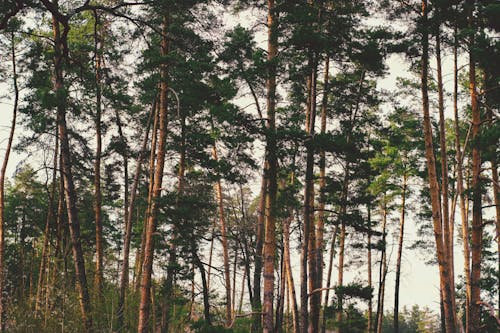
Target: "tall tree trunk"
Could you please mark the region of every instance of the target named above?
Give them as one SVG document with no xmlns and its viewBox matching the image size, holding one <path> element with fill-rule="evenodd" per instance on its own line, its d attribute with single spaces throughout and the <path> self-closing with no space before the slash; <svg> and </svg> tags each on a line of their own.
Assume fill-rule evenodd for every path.
<svg viewBox="0 0 500 333">
<path fill-rule="evenodd" d="M 480 143 L 478 139 L 480 129 L 481 119 L 477 96 L 476 85 L 476 67 L 474 55 L 472 50 L 475 44 L 474 31 L 470 37 L 469 52 L 469 88 L 471 101 L 472 119 L 472 197 L 473 201 L 472 216 L 472 220 L 471 255 L 472 259 L 471 266 L 471 277 L 470 328 L 470 333 L 478 333 L 483 331 L 481 320 L 481 306 L 479 303 L 481 299 L 480 292 L 481 267 L 482 235 L 483 231 L 482 218 L 482 209 L 481 176 L 481 162 Z M 468 15 L 469 27 L 472 31 L 473 25 L 473 11 L 474 1 L 469 1 L 466 2 L 470 6 Z"/>
<path fill-rule="evenodd" d="M 148 194 L 147 205 L 144 223 L 143 228 L 141 235 L 141 242 L 136 254 L 136 274 L 135 272 L 136 279 L 134 288 L 136 293 L 139 291 L 141 278 L 142 274 L 142 265 L 144 258 L 144 253 L 146 238 L 146 233 L 148 220 L 150 215 L 154 183 L 156 155 L 158 134 L 160 108 L 160 104 L 157 100 L 156 107 L 154 114 L 153 128 L 150 148 L 149 172 L 148 181 Z"/>
<path fill-rule="evenodd" d="M 284 220 L 283 227 L 283 244 L 284 250 L 285 272 L 287 279 L 287 283 L 291 302 L 292 312 L 293 329 L 293 333 L 298 333 L 300 325 L 299 320 L 299 313 L 297 305 L 296 296 L 295 286 L 291 267 L 290 252 L 290 224 L 293 217 L 293 212 L 289 217 Z"/>
<path fill-rule="evenodd" d="M 468 217 L 466 205 L 466 200 L 464 192 L 463 159 L 463 154 L 461 149 L 460 132 L 458 109 L 458 44 L 458 36 L 457 29 L 455 26 L 454 31 L 454 75 L 454 90 L 453 97 L 454 119 L 455 143 L 457 171 L 457 192 L 460 199 L 460 211 L 462 226 L 462 236 L 464 259 L 464 269 L 466 293 L 465 306 L 465 333 L 469 332 L 470 300 L 471 291 L 470 288 L 470 260 L 469 237 Z"/>
<path fill-rule="evenodd" d="M 438 90 L 439 125 L 440 137 L 441 176 L 442 216 L 442 222 L 444 226 L 444 235 L 445 255 L 448 257 L 450 274 L 449 273 L 450 282 L 451 298 L 452 309 L 456 309 L 455 292 L 454 265 L 454 218 L 450 218 L 450 214 L 448 194 L 449 188 L 448 175 L 447 149 L 444 110 L 444 93 L 441 60 L 441 43 L 440 28 L 438 25 L 436 35 L 436 54 L 437 68 Z M 455 311 L 453 311 L 453 319 L 456 326 L 458 322 Z"/>
<path fill-rule="evenodd" d="M 174 286 L 177 269 L 176 270 L 177 262 L 177 248 L 176 241 L 181 231 L 176 224 L 172 224 L 172 234 L 169 246 L 169 258 L 167 268 L 167 277 L 164 286 L 165 294 L 162 301 L 162 309 L 161 332 L 164 333 L 169 333 L 170 315 L 172 305 L 174 305 L 174 314 L 175 312 L 175 303 L 171 301 L 174 299 Z M 177 176 L 178 180 L 176 200 L 176 209 L 182 209 L 182 197 L 184 192 L 185 180 L 186 158 L 186 144 L 185 121 L 185 115 L 180 115 L 181 130 L 180 155 L 178 171 Z M 179 109 L 177 113 L 181 113 Z M 192 251 L 194 254 L 195 250 Z"/>
<path fill-rule="evenodd" d="M 325 206 L 326 200 L 325 196 L 326 184 L 326 153 L 323 147 L 321 148 L 319 153 L 320 157 L 319 166 L 320 168 L 318 213 L 316 233 L 316 262 L 317 268 L 316 285 L 316 289 L 321 289 L 323 281 L 324 261 L 323 257 L 324 249 L 324 246 Z M 328 96 L 329 68 L 329 58 L 327 55 L 325 62 L 323 85 L 323 93 L 321 109 L 321 126 L 320 131 L 323 136 L 326 132 Z M 317 312 L 318 316 L 317 320 L 319 324 L 319 316 L 320 312 L 319 309 L 322 297 L 322 293 L 320 290 L 317 296 L 319 300 L 318 308 Z"/>
<path fill-rule="evenodd" d="M 85 332 L 92 332 L 93 330 L 90 299 L 88 289 L 84 258 L 80 237 L 80 227 L 78 218 L 76 190 L 74 186 L 71 162 L 71 154 L 66 119 L 67 93 L 65 90 L 63 79 L 63 62 L 64 58 L 63 49 L 67 42 L 67 36 L 69 29 L 66 22 L 63 33 L 61 35 L 58 19 L 53 15 L 52 20 L 54 40 L 54 94 L 59 97 L 59 102 L 57 106 L 57 124 L 59 129 L 60 145 L 61 143 L 62 170 L 65 188 L 64 190 L 68 219 L 75 270 L 75 276 L 78 290 L 80 307 L 82 317 L 82 321 Z"/>
<path fill-rule="evenodd" d="M 403 246 L 404 232 L 405 220 L 406 196 L 407 180 L 407 176 L 406 171 L 403 176 L 402 192 L 401 197 L 401 206 L 400 227 L 397 258 L 396 269 L 395 291 L 394 306 L 394 332 L 399 333 L 399 293 L 401 269 L 401 263 Z"/>
<path fill-rule="evenodd" d="M 49 255 L 50 223 L 54 218 L 56 213 L 55 211 L 54 202 L 56 193 L 57 179 L 57 167 L 59 160 L 59 138 L 56 132 L 55 139 L 54 156 L 53 165 L 51 189 L 49 193 L 49 208 L 47 214 L 43 237 L 42 253 L 38 278 L 36 298 L 35 301 L 35 315 L 36 317 L 41 310 L 42 304 L 42 300 L 44 297 L 44 289 L 43 285 L 46 279 L 46 275 L 48 275 L 47 269 L 49 265 Z M 48 294 L 49 283 L 46 283 L 45 293 Z"/>
<path fill-rule="evenodd" d="M 151 299 L 150 296 L 152 272 L 154 253 L 154 235 L 159 207 L 159 200 L 161 196 L 162 184 L 165 160 L 168 117 L 168 113 L 167 96 L 168 92 L 167 77 L 167 66 L 164 62 L 161 66 L 160 77 L 161 77 L 160 88 L 159 130 L 157 162 L 155 168 L 154 180 L 151 199 L 151 208 L 146 227 L 146 236 L 144 252 L 144 256 L 141 280 L 138 331 L 138 333 L 147 333 L 149 328 L 149 316 Z M 168 19 L 167 14 L 164 15 L 162 26 L 161 54 L 164 58 L 168 53 L 169 44 L 167 37 Z"/>
<path fill-rule="evenodd" d="M 379 272 L 379 285 L 377 307 L 377 322 L 376 333 L 382 333 L 382 327 L 384 312 L 385 289 L 385 285 L 387 273 L 387 248 L 386 237 L 387 215 L 387 208 L 386 197 L 384 193 L 384 202 L 382 208 L 382 237 L 383 247 L 381 255 L 380 267 Z"/>
<path fill-rule="evenodd" d="M 336 238 L 338 231 L 338 225 L 336 225 L 334 229 L 333 235 L 330 248 L 330 252 L 328 268 L 327 274 L 326 287 L 325 297 L 323 307 L 323 315 L 321 327 L 321 332 L 324 333 L 326 332 L 326 311 L 329 301 L 329 297 L 331 286 L 331 281 L 333 266 L 335 252 L 335 248 Z"/>
<path fill-rule="evenodd" d="M 221 239 L 223 254 L 223 260 L 224 272 L 226 295 L 226 325 L 230 325 L 232 318 L 232 304 L 231 281 L 229 257 L 229 248 L 227 236 L 227 231 L 225 213 L 221 181 L 222 180 L 218 179 L 215 185 L 216 196 L 218 208 L 220 227 L 221 235 Z M 212 155 L 215 161 L 218 161 L 218 156 L 216 146 L 215 141 L 212 152 Z"/>
<path fill-rule="evenodd" d="M 371 217 L 371 207 L 368 203 L 367 207 L 368 231 L 368 241 L 367 248 L 368 246 L 367 263 L 368 285 L 371 289 L 373 288 L 372 279 L 372 243 L 371 238 L 372 234 Z M 371 294 L 368 303 L 368 318 L 367 333 L 371 333 L 373 330 L 373 298 Z"/>
<path fill-rule="evenodd" d="M 277 26 L 275 0 L 268 0 L 268 15 L 267 19 L 268 31 L 268 74 L 266 82 L 267 98 L 267 117 L 268 119 L 266 141 L 266 152 L 267 176 L 268 188 L 265 203 L 265 228 L 263 252 L 264 264 L 264 282 L 263 323 L 263 333 L 272 333 L 274 328 L 273 312 L 274 292 L 274 264 L 276 252 L 276 237 L 275 232 L 276 214 L 277 174 L 277 153 L 275 116 L 276 96 L 276 67 L 275 58 L 277 54 Z"/>
<path fill-rule="evenodd" d="M 19 91 L 17 78 L 16 61 L 15 38 L 13 31 L 11 34 L 11 44 L 12 68 L 14 92 L 14 102 L 12 119 L 8 142 L 5 152 L 4 158 L 0 172 L 0 331 L 1 333 L 5 332 L 6 326 L 6 306 L 5 283 L 5 235 L 4 231 L 5 221 L 5 204 L 4 191 L 5 177 L 13 140 L 14 136 L 17 116 L 19 97 Z"/>
<path fill-rule="evenodd" d="M 102 73 L 101 69 L 102 53 L 102 43 L 99 42 L 99 31 L 98 33 L 99 18 L 95 10 L 94 15 L 95 22 L 94 27 L 94 45 L 95 67 L 96 93 L 96 112 L 94 122 L 95 120 L 96 138 L 96 149 L 94 167 L 94 207 L 95 221 L 96 243 L 96 257 L 94 282 L 98 297 L 99 300 L 102 301 L 103 294 L 103 257 L 104 259 L 103 248 L 104 244 L 102 230 L 102 205 L 101 182 L 100 172 L 101 168 L 102 140 L 101 119 L 102 110 L 101 77 Z"/>
<path fill-rule="evenodd" d="M 440 284 L 441 290 L 444 290 L 444 303 L 447 332 L 455 332 L 454 311 L 452 304 L 452 292 L 450 284 L 450 269 L 446 252 L 446 246 L 448 245 L 443 243 L 442 221 L 441 217 L 440 196 L 436 170 L 436 164 L 432 139 L 432 132 L 429 108 L 428 87 L 429 48 L 428 13 L 427 0 L 422 0 L 422 18 L 421 23 L 422 33 L 421 80 L 422 102 L 424 118 L 423 122 L 425 143 L 425 153 L 426 157 L 431 199 L 433 224 L 440 277 Z"/>
<path fill-rule="evenodd" d="M 129 257 L 131 238 L 132 234 L 133 214 L 137 192 L 142 166 L 146 153 L 147 146 L 149 139 L 149 134 L 151 126 L 151 120 L 156 117 L 156 106 L 157 100 L 156 97 L 153 103 L 151 114 L 146 129 L 138 157 L 137 156 L 136 167 L 132 188 L 130 192 L 130 200 L 127 208 L 128 212 L 126 218 L 123 247 L 123 261 L 121 269 L 121 274 L 119 292 L 119 296 L 117 308 L 117 331 L 120 332 L 125 329 L 124 324 L 125 296 L 129 280 Z M 125 186 L 129 186 L 126 183 Z"/>
<path fill-rule="evenodd" d="M 498 169 L 498 156 L 496 155 L 497 145 L 491 145 L 490 156 L 490 161 L 492 177 L 492 182 L 493 202 L 495 206 L 495 214 L 496 218 L 495 225 L 496 229 L 497 255 L 498 268 L 500 269 L 500 193 L 500 189 Z M 486 114 L 486 118 L 490 129 L 494 124 L 494 117 L 490 99 L 491 89 L 495 87 L 494 76 L 486 69 L 484 69 L 484 93 Z M 500 272 L 497 277 L 498 299 L 498 304 L 497 317 L 500 318 Z"/>
<path fill-rule="evenodd" d="M 260 332 L 261 328 L 261 321 L 262 317 L 261 313 L 262 309 L 261 292 L 261 282 L 263 266 L 263 255 L 264 233 L 265 209 L 265 199 L 267 195 L 267 183 L 268 185 L 267 176 L 267 163 L 264 161 L 263 174 L 261 185 L 256 230 L 255 252 L 253 282 L 253 297 L 252 310 L 254 313 L 252 320 L 252 332 L 255 333 Z"/>
</svg>

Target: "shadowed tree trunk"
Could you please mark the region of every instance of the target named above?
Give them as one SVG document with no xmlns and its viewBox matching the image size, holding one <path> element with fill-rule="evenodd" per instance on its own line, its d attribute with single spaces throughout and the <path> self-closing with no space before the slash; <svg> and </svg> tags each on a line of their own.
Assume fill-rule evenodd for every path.
<svg viewBox="0 0 500 333">
<path fill-rule="evenodd" d="M 268 74 L 266 82 L 267 98 L 267 116 L 268 120 L 266 140 L 267 188 L 265 204 L 265 227 L 263 252 L 264 264 L 264 287 L 263 318 L 263 333 L 272 333 L 274 328 L 273 312 L 274 300 L 274 264 L 276 252 L 276 242 L 275 227 L 276 219 L 275 215 L 276 207 L 275 208 L 277 189 L 277 157 L 275 116 L 276 96 L 276 67 L 275 58 L 277 54 L 277 28 L 275 0 L 268 0 L 268 15 L 267 19 L 268 33 Z"/>
<path fill-rule="evenodd" d="M 481 300 L 480 290 L 481 268 L 482 235 L 483 231 L 482 216 L 481 163 L 480 143 L 478 139 L 480 132 L 481 117 L 478 102 L 476 82 L 476 64 L 472 49 L 476 43 L 473 35 L 471 34 L 469 48 L 469 89 L 471 101 L 472 121 L 472 135 L 471 139 L 472 145 L 472 197 L 473 201 L 472 214 L 471 260 L 471 293 L 469 327 L 471 333 L 479 333 L 483 331 L 481 320 L 481 306 L 479 303 Z M 468 21 L 469 19 L 469 28 L 473 28 L 473 13 L 474 1 L 466 1 L 469 6 Z"/>
<path fill-rule="evenodd" d="M 5 321 L 6 319 L 5 280 L 4 271 L 5 273 L 5 235 L 4 231 L 5 221 L 5 204 L 4 191 L 5 177 L 13 140 L 15 131 L 19 98 L 19 91 L 17 78 L 15 40 L 13 31 L 11 34 L 11 47 L 12 69 L 14 92 L 14 104 L 13 108 L 12 119 L 8 141 L 1 170 L 0 171 L 0 332 L 5 332 L 6 325 Z"/>
<path fill-rule="evenodd" d="M 400 228 L 399 237 L 397 258 L 396 269 L 395 292 L 394 305 L 394 332 L 399 333 L 399 299 L 401 267 L 402 254 L 403 246 L 404 233 L 405 221 L 406 197 L 407 181 L 407 176 L 406 171 L 403 176 L 402 192 L 401 197 L 401 205 Z"/>
<path fill-rule="evenodd" d="M 84 258 L 80 237 L 80 226 L 78 218 L 78 213 L 76 205 L 77 199 L 73 179 L 69 138 L 66 121 L 67 92 L 64 86 L 63 75 L 63 62 L 65 57 L 69 27 L 67 21 L 62 23 L 54 13 L 52 16 L 52 22 L 54 42 L 54 93 L 58 97 L 57 112 L 57 123 L 59 131 L 61 150 L 61 157 L 62 163 L 61 167 L 64 181 L 64 192 L 66 204 L 73 256 L 75 268 L 75 275 L 79 298 L 83 327 L 86 332 L 93 332 L 92 324 L 91 305 L 88 289 Z M 53 4 L 55 7 L 54 12 L 58 13 L 58 7 L 57 2 Z M 64 28 L 62 35 L 60 31 L 60 23 Z"/>
<path fill-rule="evenodd" d="M 443 243 L 443 238 L 439 187 L 437 178 L 436 165 L 432 136 L 431 122 L 429 108 L 428 85 L 429 50 L 428 11 L 427 0 L 422 0 L 422 15 L 421 19 L 422 41 L 421 70 L 422 105 L 424 118 L 423 120 L 425 149 L 431 200 L 433 224 L 437 254 L 440 277 L 440 287 L 443 292 L 446 328 L 448 332 L 455 332 L 454 312 L 452 300 L 452 292 L 450 284 L 450 268 L 448 259 L 446 255 L 446 250 L 447 244 Z"/>
<path fill-rule="evenodd" d="M 151 280 L 154 252 L 154 235 L 161 194 L 166 148 L 168 117 L 167 94 L 168 94 L 167 77 L 167 66 L 164 62 L 161 66 L 160 77 L 161 77 L 160 88 L 159 130 L 158 147 L 157 151 L 158 153 L 155 169 L 151 200 L 151 208 L 146 227 L 146 236 L 144 249 L 142 274 L 141 278 L 139 314 L 138 329 L 138 333 L 147 333 L 149 329 L 149 317 L 151 302 Z M 167 14 L 164 15 L 162 26 L 161 54 L 164 58 L 168 53 L 169 44 L 167 37 L 168 19 Z"/>
<path fill-rule="evenodd" d="M 127 208 L 128 210 L 126 217 L 123 248 L 123 261 L 121 273 L 119 295 L 117 310 L 117 331 L 120 332 L 125 328 L 124 323 L 125 297 L 129 279 L 129 259 L 130 245 L 132 233 L 133 214 L 137 192 L 142 166 L 146 153 L 147 146 L 149 139 L 149 135 L 151 124 L 151 119 L 156 117 L 156 106 L 157 100 L 155 99 L 152 108 L 150 119 L 149 118 L 144 137 L 136 163 L 136 168 L 132 188 L 130 192 L 130 200 Z"/>
<path fill-rule="evenodd" d="M 458 45 L 457 29 L 455 26 L 454 33 L 455 40 L 454 45 L 454 91 L 453 95 L 454 123 L 454 130 L 456 157 L 457 189 L 457 193 L 460 199 L 460 211 L 462 226 L 462 238 L 464 258 L 464 269 L 466 294 L 465 305 L 465 333 L 469 332 L 470 297 L 470 260 L 469 237 L 468 217 L 466 205 L 466 200 L 464 192 L 463 165 L 463 154 L 461 149 L 460 134 L 458 108 L 458 57 L 457 53 Z"/>
</svg>

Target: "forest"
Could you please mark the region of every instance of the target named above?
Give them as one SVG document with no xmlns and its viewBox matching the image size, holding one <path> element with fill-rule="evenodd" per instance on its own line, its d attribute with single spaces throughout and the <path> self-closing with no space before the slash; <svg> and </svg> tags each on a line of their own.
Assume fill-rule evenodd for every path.
<svg viewBox="0 0 500 333">
<path fill-rule="evenodd" d="M 181 332 L 348 333 L 495 333 L 500 331 L 500 153 L 500 2 L 489 0 L 1 0 L 0 11 L 0 333 L 112 332 L 165 333 Z"/>
</svg>

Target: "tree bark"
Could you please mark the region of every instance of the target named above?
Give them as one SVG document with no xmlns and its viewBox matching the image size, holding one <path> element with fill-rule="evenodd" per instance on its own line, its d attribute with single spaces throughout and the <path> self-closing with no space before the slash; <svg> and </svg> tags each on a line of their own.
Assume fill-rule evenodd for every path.
<svg viewBox="0 0 500 333">
<path fill-rule="evenodd" d="M 11 36 L 12 41 L 11 45 L 12 67 L 14 94 L 14 104 L 13 108 L 12 119 L 8 141 L 1 170 L 0 171 L 0 331 L 1 333 L 5 332 L 6 326 L 6 306 L 5 283 L 5 234 L 4 230 L 5 222 L 5 195 L 4 191 L 5 183 L 5 177 L 13 140 L 15 131 L 19 99 L 19 91 L 17 78 L 15 41 L 14 34 L 12 31 Z"/>
<path fill-rule="evenodd" d="M 464 192 L 463 159 L 463 154 L 461 148 L 460 133 L 458 109 L 458 53 L 457 55 L 458 45 L 457 29 L 455 26 L 454 33 L 455 38 L 454 47 L 454 91 L 453 95 L 454 121 L 456 159 L 457 169 L 457 192 L 460 199 L 460 211 L 462 226 L 462 236 L 464 259 L 464 269 L 466 293 L 465 306 L 465 333 L 469 332 L 470 300 L 470 260 L 469 237 L 468 217 L 466 205 L 466 200 Z"/>
<path fill-rule="evenodd" d="M 377 322 L 376 333 L 382 333 L 382 327 L 384 312 L 385 289 L 385 285 L 387 273 L 387 248 L 386 237 L 387 215 L 387 206 L 385 193 L 383 198 L 384 202 L 382 208 L 382 237 L 383 247 L 381 255 L 380 267 L 379 272 L 379 285 L 377 307 Z"/>
<path fill-rule="evenodd" d="M 119 292 L 119 296 L 117 308 L 117 331 L 120 332 L 125 329 L 124 324 L 125 296 L 129 278 L 129 257 L 131 238 L 132 234 L 133 214 L 137 192 L 142 166 L 146 153 L 147 146 L 149 139 L 149 134 L 151 126 L 151 119 L 156 117 L 156 105 L 157 101 L 155 97 L 152 108 L 151 114 L 146 129 L 144 137 L 136 163 L 136 168 L 132 188 L 130 192 L 130 200 L 127 208 L 128 212 L 126 218 L 123 247 L 123 261 L 122 265 Z"/>
<path fill-rule="evenodd" d="M 99 45 L 99 34 L 98 30 L 99 18 L 95 10 L 94 15 L 95 22 L 94 27 L 94 45 L 95 67 L 96 93 L 96 112 L 94 122 L 95 120 L 96 138 L 96 148 L 94 166 L 94 211 L 95 221 L 96 243 L 96 256 L 95 269 L 94 284 L 97 292 L 98 300 L 102 301 L 103 293 L 103 260 L 104 256 L 103 251 L 104 244 L 102 230 L 102 205 L 101 182 L 100 172 L 101 168 L 102 142 L 101 117 L 102 112 L 101 75 L 101 55 L 102 51 Z"/>
<path fill-rule="evenodd" d="M 291 216 L 285 219 L 283 225 L 283 243 L 284 251 L 285 271 L 290 298 L 291 302 L 292 314 L 293 329 L 293 333 L 298 333 L 300 325 L 299 320 L 299 313 L 297 305 L 295 286 L 291 267 L 290 252 L 290 223 L 293 218 L 292 213 Z"/>
<path fill-rule="evenodd" d="M 218 179 L 215 185 L 216 196 L 218 208 L 220 227 L 221 235 L 221 239 L 223 254 L 223 260 L 224 272 L 226 295 L 226 325 L 228 326 L 232 321 L 232 304 L 231 281 L 229 257 L 229 248 L 227 236 L 227 231 L 225 213 L 223 198 L 221 179 Z M 215 161 L 218 161 L 218 156 L 216 146 L 215 141 L 212 152 L 212 155 Z"/>
<path fill-rule="evenodd" d="M 167 96 L 168 92 L 167 77 L 167 66 L 164 62 L 161 66 L 160 99 L 159 122 L 158 154 L 155 169 L 151 200 L 151 208 L 146 228 L 146 236 L 144 252 L 144 256 L 141 280 L 138 331 L 138 333 L 147 333 L 149 328 L 149 316 L 151 299 L 150 295 L 152 270 L 154 254 L 154 235 L 159 207 L 159 200 L 161 197 L 162 183 L 165 160 L 168 117 L 168 113 Z M 162 29 L 161 54 L 164 58 L 168 54 L 169 44 L 167 37 L 168 19 L 167 14 L 163 17 Z"/>
<path fill-rule="evenodd" d="M 395 291 L 394 306 L 394 332 L 399 333 L 399 293 L 401 269 L 401 263 L 403 246 L 404 232 L 405 220 L 406 196 L 407 180 L 407 176 L 406 171 L 403 176 L 402 192 L 401 197 L 401 206 L 400 227 L 397 258 L 396 269 Z"/>
<path fill-rule="evenodd" d="M 422 0 L 422 18 L 421 22 L 422 38 L 421 76 L 422 103 L 424 118 L 423 122 L 424 128 L 425 150 L 430 190 L 433 224 L 440 277 L 440 284 L 441 290 L 444 290 L 444 306 L 447 332 L 455 332 L 454 311 L 452 304 L 452 291 L 450 285 L 450 275 L 448 259 L 446 256 L 446 245 L 443 241 L 442 225 L 439 188 L 436 170 L 436 163 L 434 153 L 430 115 L 429 109 L 428 86 L 429 49 L 428 14 L 427 0 Z"/>
<path fill-rule="evenodd" d="M 144 221 L 143 230 L 141 234 L 141 241 L 140 246 L 136 254 L 136 272 L 135 291 L 138 292 L 140 287 L 140 283 L 142 274 L 142 264 L 144 256 L 144 251 L 146 239 L 146 233 L 148 220 L 150 215 L 154 181 L 155 171 L 156 154 L 158 134 L 160 106 L 160 104 L 157 100 L 156 107 L 154 114 L 153 128 L 151 142 L 149 166 L 148 187 L 148 195 L 146 212 L 146 216 Z"/>
<path fill-rule="evenodd" d="M 471 34 L 469 48 L 469 89 L 471 101 L 472 119 L 472 193 L 473 205 L 472 209 L 471 266 L 471 291 L 470 314 L 469 328 L 471 333 L 479 333 L 483 331 L 481 320 L 481 306 L 479 302 L 481 301 L 480 290 L 481 268 L 482 235 L 483 231 L 482 216 L 481 169 L 481 160 L 480 143 L 478 140 L 480 129 L 481 119 L 476 89 L 476 66 L 472 48 L 475 46 L 475 39 Z M 473 29 L 473 9 L 474 1 L 466 1 L 470 7 L 468 16 L 469 24 L 469 28 Z"/>
<path fill-rule="evenodd" d="M 268 189 L 265 202 L 265 228 L 263 252 L 264 262 L 264 291 L 263 314 L 263 333 L 272 333 L 274 328 L 273 312 L 274 292 L 274 264 L 276 252 L 276 237 L 275 233 L 276 213 L 277 175 L 277 155 L 275 115 L 276 99 L 276 67 L 275 58 L 277 54 L 277 28 L 275 0 L 268 0 L 268 15 L 267 19 L 268 31 L 268 54 L 267 58 L 268 72 L 266 83 L 267 97 L 267 115 L 266 156 Z"/>
<path fill-rule="evenodd" d="M 55 138 L 54 157 L 53 163 L 52 180 L 51 189 L 49 193 L 49 208 L 47 214 L 43 237 L 44 239 L 42 247 L 42 254 L 40 264 L 37 286 L 37 290 L 35 302 L 35 318 L 41 310 L 42 302 L 44 295 L 44 288 L 43 286 L 46 275 L 48 275 L 47 271 L 47 267 L 49 264 L 49 254 L 50 224 L 51 220 L 55 217 L 55 213 L 54 202 L 56 193 L 57 179 L 57 167 L 59 160 L 59 138 L 56 132 Z M 49 286 L 47 282 L 45 292 L 48 293 Z"/>
<path fill-rule="evenodd" d="M 61 35 L 59 25 L 61 22 L 53 15 L 52 20 L 54 43 L 54 93 L 58 98 L 59 102 L 57 106 L 57 123 L 59 130 L 59 134 L 61 147 L 62 169 L 65 189 L 64 190 L 73 255 L 78 293 L 83 326 L 84 332 L 93 332 L 90 297 L 89 296 L 84 258 L 80 237 L 80 227 L 78 218 L 76 190 L 74 186 L 71 162 L 71 154 L 66 119 L 67 92 L 64 86 L 63 73 L 63 64 L 64 56 L 63 49 L 66 44 L 67 35 L 69 31 L 69 27 L 65 23 L 63 32 Z"/>
</svg>

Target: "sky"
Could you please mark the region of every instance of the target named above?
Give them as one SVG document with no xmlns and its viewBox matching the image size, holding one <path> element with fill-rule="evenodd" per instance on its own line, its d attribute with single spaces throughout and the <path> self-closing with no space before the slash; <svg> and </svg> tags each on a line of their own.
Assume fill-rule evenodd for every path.
<svg viewBox="0 0 500 333">
<path fill-rule="evenodd" d="M 420 307 L 426 306 L 437 312 L 439 308 L 439 278 L 437 266 L 428 265 L 424 262 L 429 258 L 424 258 L 422 254 L 414 250 L 404 249 L 403 256 L 400 295 L 400 305 L 410 307 L 417 303 Z M 9 131 L 12 114 L 12 102 L 9 81 L 0 83 L 0 161 L 2 161 Z M 391 56 L 388 60 L 388 75 L 379 81 L 379 88 L 391 91 L 396 90 L 396 78 L 400 76 L 408 77 L 408 64 L 399 56 Z M 389 240 L 389 274 L 387 279 L 385 305 L 386 310 L 392 309 L 394 298 L 394 271 L 396 256 L 396 239 L 391 236 Z M 225 20 L 226 25 L 231 26 L 237 23 L 247 26 L 253 25 L 255 21 L 252 17 L 253 13 L 245 13 L 238 16 L 226 13 Z M 412 213 L 408 215 L 405 234 L 405 243 L 410 244 L 417 239 L 415 218 Z M 444 53 L 444 68 L 445 88 L 450 92 L 452 83 L 450 77 L 452 68 L 451 61 L 451 55 Z M 13 151 L 7 170 L 7 175 L 11 178 L 17 166 L 24 157 Z M 458 276 L 463 270 L 461 245 L 457 243 L 455 247 L 455 271 Z M 352 280 L 359 276 L 365 278 L 365 270 L 351 270 L 347 269 L 346 276 L 346 281 Z M 292 264 L 295 268 L 295 280 L 298 281 L 299 266 L 298 261 Z M 451 116 L 451 100 L 447 99 L 446 114 Z M 266 42 L 265 36 L 257 36 L 257 41 L 262 45 Z M 376 257 L 374 261 L 374 282 L 377 278 Z M 20 125 L 17 129 L 18 135 L 24 131 Z M 336 269 L 334 269 L 333 275 L 336 276 Z M 6 61 L 3 56 L 0 61 Z M 431 60 L 431 70 L 433 65 Z M 13 143 L 16 144 L 16 138 Z"/>
</svg>

